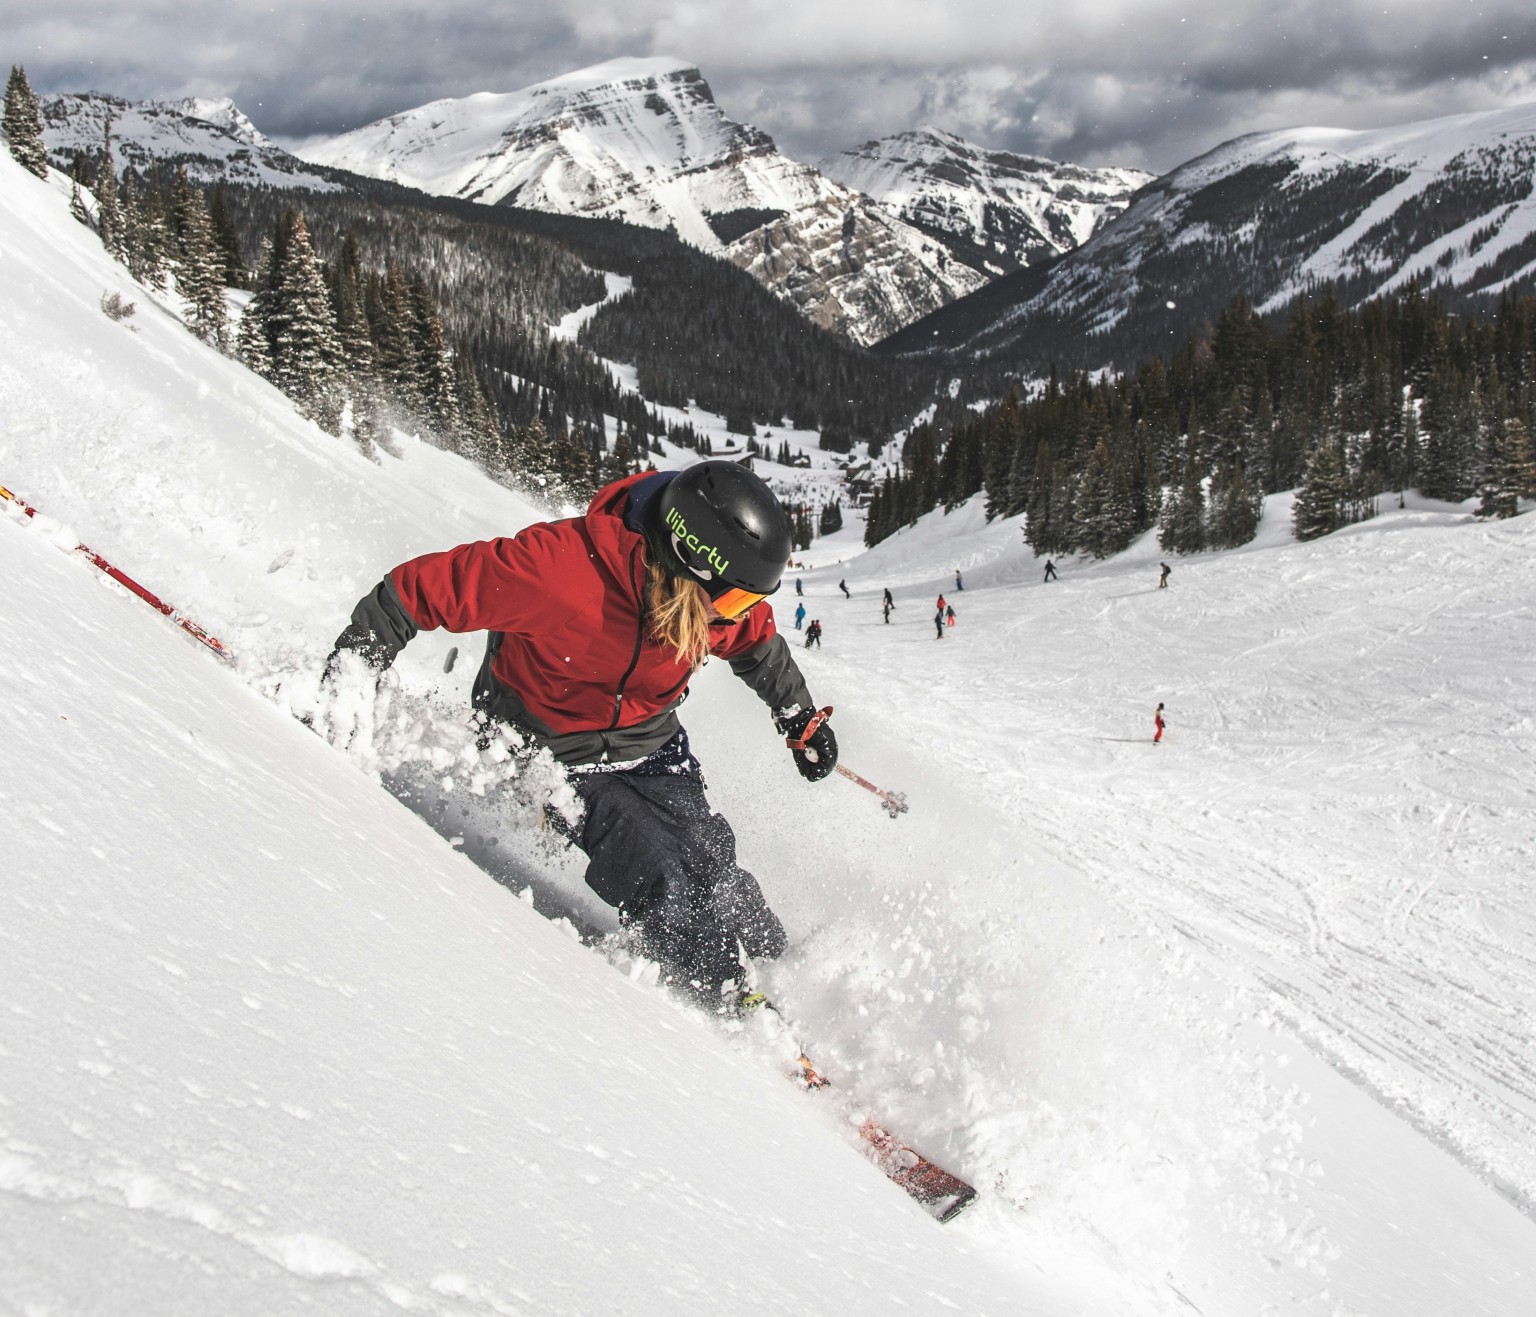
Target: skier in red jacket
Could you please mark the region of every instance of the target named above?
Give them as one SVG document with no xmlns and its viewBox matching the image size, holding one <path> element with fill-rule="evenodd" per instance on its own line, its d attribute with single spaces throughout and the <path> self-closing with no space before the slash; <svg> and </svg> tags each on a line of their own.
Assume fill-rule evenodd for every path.
<svg viewBox="0 0 1536 1317">
<path fill-rule="evenodd" d="M 816 707 L 764 598 L 778 588 L 792 548 L 790 522 L 766 484 L 742 465 L 710 460 L 682 471 L 633 475 L 599 490 L 584 517 L 531 525 L 513 537 L 469 544 L 402 563 L 358 603 L 326 669 L 330 677 L 340 651 L 355 651 L 376 668 L 385 669 L 419 629 L 491 633 L 472 699 L 481 713 L 512 726 L 567 767 L 586 812 L 568 834 L 590 857 L 585 882 L 619 914 L 641 953 L 658 962 L 670 980 L 708 999 L 740 977 L 740 954 L 772 959 L 787 941 L 755 878 L 737 864 L 734 831 L 707 803 L 701 771 L 676 712 L 696 671 L 710 655 L 722 659 L 767 705 L 781 736 L 799 742 Z M 801 776 L 819 782 L 835 768 L 838 745 L 824 720 L 793 756 Z"/>
</svg>

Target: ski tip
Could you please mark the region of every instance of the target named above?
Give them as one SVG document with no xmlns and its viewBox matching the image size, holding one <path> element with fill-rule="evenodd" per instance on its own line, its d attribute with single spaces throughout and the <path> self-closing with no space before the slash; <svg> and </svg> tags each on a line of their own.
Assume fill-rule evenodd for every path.
<svg viewBox="0 0 1536 1317">
<path fill-rule="evenodd" d="M 945 1199 L 938 1200 L 929 1205 L 929 1210 L 939 1222 L 947 1224 L 956 1218 L 978 1198 L 978 1191 L 969 1185 L 963 1185 Z"/>
</svg>

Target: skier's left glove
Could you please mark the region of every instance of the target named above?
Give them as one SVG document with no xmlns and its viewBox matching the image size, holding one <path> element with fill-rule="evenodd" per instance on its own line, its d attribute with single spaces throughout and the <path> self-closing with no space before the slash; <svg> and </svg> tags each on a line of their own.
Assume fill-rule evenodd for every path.
<svg viewBox="0 0 1536 1317">
<path fill-rule="evenodd" d="M 819 710 L 802 710 L 797 706 L 792 710 L 782 710 L 775 716 L 775 726 L 786 738 L 786 743 L 793 752 L 796 768 L 810 782 L 822 780 L 834 771 L 838 758 L 837 740 L 828 722 L 833 709 L 829 706 Z"/>
</svg>

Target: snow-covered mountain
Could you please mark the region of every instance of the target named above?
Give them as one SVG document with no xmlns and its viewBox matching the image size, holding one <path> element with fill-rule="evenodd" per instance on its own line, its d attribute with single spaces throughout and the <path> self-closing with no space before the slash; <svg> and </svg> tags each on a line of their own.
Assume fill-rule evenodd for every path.
<svg viewBox="0 0 1536 1317">
<path fill-rule="evenodd" d="M 1296 297 L 1331 283 L 1348 303 L 1403 289 L 1411 280 L 1466 292 L 1496 293 L 1536 271 L 1536 104 L 1468 114 L 1371 131 L 1304 128 L 1254 134 L 1231 141 L 1142 188 L 1121 218 L 1061 261 L 1044 281 L 1001 311 L 954 305 L 914 330 L 902 346 L 937 345 L 1040 362 L 1081 343 L 1082 365 L 1129 361 L 1166 347 L 1171 334 L 1181 337 L 1243 294 L 1261 311 L 1278 310 Z"/>
<path fill-rule="evenodd" d="M 821 173 L 882 203 L 905 220 L 963 248 L 971 247 L 990 272 L 998 275 L 1078 248 L 1126 207 L 1132 194 L 1156 176 L 1127 168 L 1091 168 L 981 147 L 945 130 L 927 127 L 875 140 L 818 162 Z"/>
<path fill-rule="evenodd" d="M 268 140 L 233 102 L 226 98 L 188 98 L 164 102 L 131 102 L 115 96 L 96 93 L 40 95 L 39 104 L 44 140 L 53 161 L 67 165 L 77 152 L 93 155 L 101 151 L 109 117 L 116 167 L 130 166 L 143 171 L 154 161 L 185 166 L 192 180 L 205 183 L 223 177 L 240 183 L 327 191 L 339 189 L 343 185 Z"/>
<path fill-rule="evenodd" d="M 338 136 L 297 147 L 306 160 L 413 186 L 429 193 L 566 214 L 612 218 L 653 228 L 673 228 L 683 240 L 726 257 L 799 306 L 815 322 L 867 344 L 986 282 L 986 276 L 952 259 L 945 246 L 869 199 L 780 153 L 768 134 L 725 117 L 697 68 L 673 58 L 613 60 L 514 92 L 437 101 Z"/>
<path fill-rule="evenodd" d="M 277 390 L 187 333 L 164 296 L 137 285 L 69 215 L 67 179 L 36 179 L 0 155 L 0 480 L 60 520 L 30 520 L 0 501 L 3 865 L 0 869 L 0 1307 L 18 1312 L 471 1317 L 495 1313 L 769 1316 L 812 1301 L 835 1312 L 1124 1317 L 1268 1313 L 1275 1317 L 1529 1316 L 1536 1193 L 1532 755 L 1532 653 L 1517 602 L 1536 591 L 1526 518 L 1479 525 L 1465 507 L 1418 502 L 1307 545 L 1288 536 L 1280 495 L 1253 545 L 1183 560 L 1160 592 L 1152 538 L 1108 562 L 1071 561 L 1045 586 L 1011 519 L 986 523 L 979 499 L 860 552 L 857 522 L 805 552 L 804 601 L 827 624 L 824 648 L 798 652 L 818 697 L 835 704 L 845 763 L 909 795 L 911 811 L 894 822 L 851 782 L 801 782 L 755 697 L 718 663 L 698 675 L 686 716 L 712 792 L 793 935 L 768 986 L 804 1026 L 836 1089 L 796 1093 L 746 1033 L 731 1034 L 580 945 L 556 910 L 605 914 L 529 811 L 477 795 L 465 717 L 471 638 L 424 632 L 384 683 L 347 691 L 353 735 L 330 746 L 291 718 L 356 596 L 404 556 L 513 530 L 539 514 L 461 459 L 404 434 L 374 462 L 305 421 Z M 983 1188 L 969 1214 L 941 1229 L 855 1152 L 854 1119 L 875 1110 Z M 215 631 L 237 655 L 226 667 L 71 551 L 81 538 Z M 943 589 L 960 623 L 937 641 L 928 618 Z M 100 313 L 103 288 L 140 305 L 127 324 Z M 1153 701 L 1169 701 L 1170 738 L 1150 746 Z"/>
</svg>

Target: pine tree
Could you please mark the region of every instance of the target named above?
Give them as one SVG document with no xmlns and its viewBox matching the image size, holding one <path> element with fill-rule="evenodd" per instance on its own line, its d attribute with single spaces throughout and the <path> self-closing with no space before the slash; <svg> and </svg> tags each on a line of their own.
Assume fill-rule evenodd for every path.
<svg viewBox="0 0 1536 1317">
<path fill-rule="evenodd" d="M 1201 552 L 1206 548 L 1204 475 L 1202 464 L 1195 446 L 1191 442 L 1181 485 L 1165 502 L 1159 529 L 1159 546 L 1167 552 L 1185 554 Z"/>
<path fill-rule="evenodd" d="M 456 378 L 456 391 L 461 403 L 460 439 L 459 448 L 469 458 L 488 468 L 493 465 L 503 439 L 494 408 L 467 351 L 462 350 L 455 354 Z"/>
<path fill-rule="evenodd" d="M 1207 543 L 1210 548 L 1236 548 L 1251 541 L 1256 534 L 1262 514 L 1263 500 L 1262 490 L 1249 484 L 1241 463 L 1230 463 L 1218 468 L 1212 480 L 1208 521 Z"/>
<path fill-rule="evenodd" d="M 913 436 L 911 451 L 911 479 L 913 487 L 913 520 L 932 510 L 938 504 L 939 490 L 938 469 L 932 425 L 925 423 L 918 427 Z"/>
<path fill-rule="evenodd" d="M 796 509 L 792 522 L 792 544 L 797 549 L 808 549 L 812 545 L 815 535 L 808 507 L 801 505 Z"/>
<path fill-rule="evenodd" d="M 622 479 L 634 473 L 636 466 L 633 447 L 626 433 L 621 431 L 616 435 L 612 449 L 605 459 L 602 478 L 605 484 Z"/>
<path fill-rule="evenodd" d="M 302 214 L 293 214 L 274 304 L 269 320 L 274 382 L 327 432 L 338 433 L 342 401 L 337 386 L 342 352 L 326 287 Z"/>
<path fill-rule="evenodd" d="M 1125 483 L 1112 458 L 1106 441 L 1100 438 L 1091 454 L 1078 486 L 1074 539 L 1077 548 L 1100 560 L 1127 547 L 1134 533 L 1130 505 Z"/>
<path fill-rule="evenodd" d="M 382 377 L 399 401 L 408 406 L 419 405 L 422 395 L 420 375 L 412 335 L 412 301 L 408 282 L 401 267 L 392 261 L 387 269 L 383 285 L 368 307 L 373 340 L 377 349 L 378 367 Z M 541 406 L 548 397 L 547 392 L 541 400 Z"/>
<path fill-rule="evenodd" d="M 120 260 L 123 256 L 117 175 L 113 155 L 111 139 L 112 116 L 109 110 L 105 117 L 103 135 L 103 150 L 96 172 L 94 187 L 98 203 L 99 234 L 106 252 Z"/>
<path fill-rule="evenodd" d="M 12 156 L 23 167 L 43 180 L 48 177 L 47 151 L 43 141 L 38 102 L 28 83 L 24 69 L 21 65 L 13 65 L 5 94 L 3 124 Z"/>
<path fill-rule="evenodd" d="M 1476 515 L 1480 517 L 1508 518 L 1518 515 L 1520 497 L 1536 497 L 1536 460 L 1533 456 L 1529 432 L 1523 422 L 1517 418 L 1509 418 L 1495 430 L 1491 444 L 1487 470 L 1481 489 L 1481 499 Z"/>
<path fill-rule="evenodd" d="M 215 244 L 210 217 L 201 192 L 190 186 L 183 168 L 179 173 L 173 200 L 173 216 L 177 242 L 176 279 L 178 291 L 188 304 L 189 326 L 199 337 L 222 350 L 227 342 L 227 323 L 222 280 L 223 265 Z"/>
<path fill-rule="evenodd" d="M 251 370 L 269 380 L 273 378 L 273 363 L 270 332 L 270 320 L 276 300 L 278 270 L 275 244 L 271 238 L 263 237 L 258 256 L 257 269 L 258 273 L 256 290 L 247 303 L 240 318 L 237 334 L 237 356 Z"/>
<path fill-rule="evenodd" d="M 418 309 L 418 332 L 421 391 L 431 421 L 440 435 L 451 435 L 457 431 L 460 424 L 459 402 L 455 388 L 455 372 L 451 354 L 448 348 L 440 315 L 422 292 Z"/>
<path fill-rule="evenodd" d="M 1302 483 L 1297 489 L 1293 511 L 1293 530 L 1297 539 L 1306 541 L 1331 533 L 1344 524 L 1344 506 L 1346 490 L 1343 458 L 1338 442 L 1325 438 L 1317 444 L 1308 460 Z"/>
<path fill-rule="evenodd" d="M 220 177 L 206 198 L 215 246 L 223 265 L 221 281 L 225 286 L 236 288 L 246 287 L 248 278 L 238 232 L 228 210 L 226 182 Z"/>
<path fill-rule="evenodd" d="M 1134 534 L 1139 534 L 1157 524 L 1161 512 L 1163 493 L 1159 444 L 1152 425 L 1143 417 L 1136 422 L 1132 437 L 1133 466 L 1130 481 L 1130 494 Z"/>
<path fill-rule="evenodd" d="M 989 521 L 1006 514 L 1009 503 L 1009 485 L 1015 448 L 1022 429 L 1017 398 L 1011 392 L 1002 402 L 993 416 L 987 431 L 983 458 L 986 516 Z"/>
<path fill-rule="evenodd" d="M 1025 539 L 1037 556 L 1058 551 L 1060 537 L 1057 526 L 1053 500 L 1056 484 L 1056 477 L 1050 442 L 1044 441 L 1037 445 L 1034 468 L 1026 510 Z"/>
</svg>

